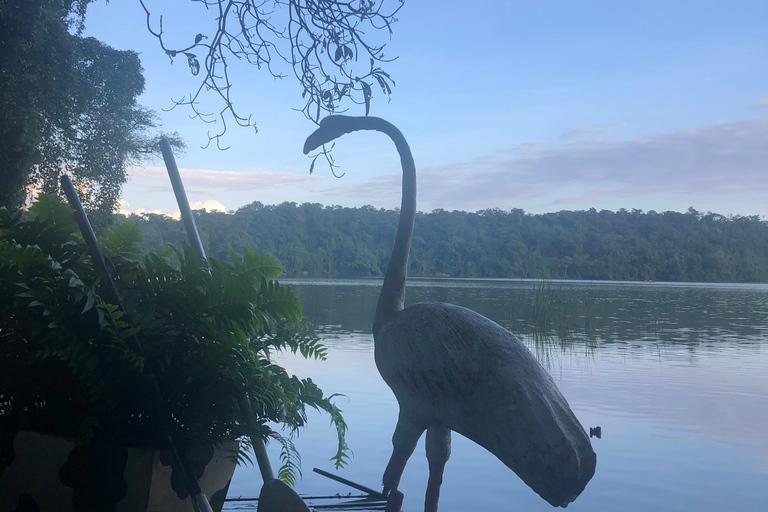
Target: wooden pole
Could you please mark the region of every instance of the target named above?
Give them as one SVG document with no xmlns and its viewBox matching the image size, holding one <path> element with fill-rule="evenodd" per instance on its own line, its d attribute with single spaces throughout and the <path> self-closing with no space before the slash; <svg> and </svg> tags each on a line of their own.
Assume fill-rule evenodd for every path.
<svg viewBox="0 0 768 512">
<path fill-rule="evenodd" d="M 161 139 L 160 146 L 181 215 L 187 234 L 190 245 L 203 259 L 207 259 L 189 204 L 170 144 L 167 139 Z M 265 485 L 275 479 L 274 473 L 266 451 L 265 444 L 261 437 L 258 422 L 247 394 L 243 394 L 239 401 L 241 411 L 263 480 Z M 309 512 L 308 508 L 296 493 L 289 486 L 269 486 L 270 492 L 275 494 L 282 493 L 292 494 L 289 501 L 297 508 L 291 509 L 300 512 Z M 284 501 L 280 498 L 279 502 L 287 505 L 288 501 Z"/>
<path fill-rule="evenodd" d="M 65 175 L 61 177 L 61 184 L 70 205 L 75 210 L 74 216 L 87 246 L 97 272 L 102 278 L 101 284 L 102 292 L 107 301 L 118 306 L 123 313 L 125 321 L 129 321 L 127 313 L 124 308 L 122 299 L 115 285 L 89 221 L 79 198 L 69 177 Z M 196 512 L 212 512 L 210 505 L 198 482 L 186 453 L 182 451 L 169 428 L 166 435 L 173 454 L 179 464 L 184 479 L 190 493 L 192 503 Z M 140 341 L 134 336 L 129 337 L 126 341 L 130 349 L 136 354 L 140 354 L 141 350 Z M 166 402 L 158 387 L 156 391 L 161 401 Z M 169 409 L 165 406 L 160 406 L 164 411 Z"/>
</svg>

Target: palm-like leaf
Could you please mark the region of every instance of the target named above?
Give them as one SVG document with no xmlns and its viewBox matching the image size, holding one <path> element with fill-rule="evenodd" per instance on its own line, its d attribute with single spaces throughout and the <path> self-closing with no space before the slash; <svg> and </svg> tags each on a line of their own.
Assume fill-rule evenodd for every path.
<svg viewBox="0 0 768 512">
<path fill-rule="evenodd" d="M 287 321 L 299 321 L 302 317 L 302 306 L 298 299 L 289 288 L 281 287 L 277 281 L 263 279 L 260 288 L 260 295 L 256 303 L 257 309 L 275 319 L 283 319 Z"/>
<path fill-rule="evenodd" d="M 79 238 L 79 230 L 73 216 L 73 210 L 56 195 L 46 194 L 40 194 L 32 205 L 29 210 L 31 216 L 41 222 L 44 222 L 73 237 Z"/>
<path fill-rule="evenodd" d="M 271 437 L 280 443 L 281 447 L 280 458 L 282 464 L 278 472 L 278 478 L 291 487 L 295 486 L 296 481 L 302 476 L 301 467 L 301 458 L 292 441 L 288 438 L 282 436 L 275 432 L 272 432 Z"/>
<path fill-rule="evenodd" d="M 285 271 L 283 266 L 277 259 L 270 255 L 247 247 L 243 249 L 242 255 L 238 255 L 230 245 L 229 254 L 234 266 L 234 270 L 239 277 L 254 279 L 258 282 L 262 279 L 273 279 L 282 275 Z"/>
<path fill-rule="evenodd" d="M 293 433 L 307 424 L 306 406 L 328 412 L 340 438 L 334 461 L 341 465 L 347 458 L 346 426 L 339 410 L 310 379 L 300 380 L 269 359 L 270 351 L 288 349 L 308 357 L 325 358 L 325 349 L 309 324 L 303 319 L 301 304 L 291 290 L 274 280 L 283 270 L 277 259 L 249 248 L 240 257 L 232 252 L 232 264 L 215 258 L 206 261 L 189 248 L 181 250 L 172 247 L 142 255 L 136 247 L 143 239 L 136 223 L 125 222 L 108 229 L 100 240 L 129 314 L 101 300 L 96 291 L 99 279 L 68 223 L 51 221 L 50 217 L 71 213 L 58 199 L 45 199 L 37 207 L 39 213 L 31 220 L 24 220 L 19 213 L 0 210 L 0 286 L 12 292 L 0 296 L 0 395 L 4 401 L 0 414 L 34 414 L 50 419 L 64 435 L 87 436 L 108 424 L 114 435 L 129 444 L 163 444 L 158 432 L 164 431 L 168 411 L 161 411 L 153 389 L 159 385 L 174 421 L 173 426 L 189 445 L 241 438 L 247 433 L 239 411 L 239 398 L 247 392 L 260 422 L 273 421 Z M 300 475 L 300 459 L 291 442 L 264 426 L 262 433 L 281 443 L 283 450 L 280 477 L 292 485 Z M 135 335 L 142 345 L 142 357 L 136 356 L 126 344 Z M 235 458 L 247 461 L 246 443 Z"/>
<path fill-rule="evenodd" d="M 111 226 L 105 230 L 102 236 L 98 237 L 99 244 L 105 256 L 110 259 L 119 257 L 131 260 L 137 260 L 142 256 L 142 252 L 138 245 L 144 241 L 143 233 L 140 225 L 134 221 L 125 221 Z"/>
</svg>

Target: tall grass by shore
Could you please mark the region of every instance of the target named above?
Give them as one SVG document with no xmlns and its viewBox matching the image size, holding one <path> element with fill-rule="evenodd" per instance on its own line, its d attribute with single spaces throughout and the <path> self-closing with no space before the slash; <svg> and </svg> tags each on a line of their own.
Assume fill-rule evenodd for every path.
<svg viewBox="0 0 768 512">
<path fill-rule="evenodd" d="M 525 342 L 543 362 L 547 362 L 553 349 L 558 348 L 565 351 L 583 347 L 587 355 L 591 354 L 599 344 L 598 334 L 601 324 L 599 313 L 599 298 L 589 293 L 577 299 L 567 297 L 561 290 L 560 284 L 545 280 L 532 281 L 529 288 L 517 291 L 509 304 L 507 328 Z"/>
</svg>

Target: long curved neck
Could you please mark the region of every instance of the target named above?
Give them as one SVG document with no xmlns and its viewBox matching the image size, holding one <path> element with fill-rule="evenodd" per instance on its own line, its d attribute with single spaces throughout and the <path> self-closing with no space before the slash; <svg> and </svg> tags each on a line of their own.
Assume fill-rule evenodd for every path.
<svg viewBox="0 0 768 512">
<path fill-rule="evenodd" d="M 392 252 L 380 295 L 375 316 L 373 327 L 374 333 L 389 319 L 404 308 L 405 289 L 409 254 L 414 226 L 416 210 L 416 177 L 414 160 L 410 149 L 402 133 L 395 127 L 389 123 L 384 122 L 388 128 L 380 130 L 392 139 L 400 156 L 402 171 L 402 196 L 398 228 Z"/>
<path fill-rule="evenodd" d="M 363 130 L 379 131 L 389 136 L 394 143 L 400 156 L 403 175 L 402 180 L 402 197 L 398 230 L 378 303 L 373 326 L 374 334 L 389 319 L 404 308 L 405 286 L 409 253 L 416 211 L 416 185 L 415 166 L 411 151 L 402 133 L 392 124 L 382 119 L 374 117 L 353 117 L 338 115 L 332 115 L 323 119 L 317 130 L 310 135 L 305 142 L 304 149 L 305 154 L 348 133 Z"/>
</svg>

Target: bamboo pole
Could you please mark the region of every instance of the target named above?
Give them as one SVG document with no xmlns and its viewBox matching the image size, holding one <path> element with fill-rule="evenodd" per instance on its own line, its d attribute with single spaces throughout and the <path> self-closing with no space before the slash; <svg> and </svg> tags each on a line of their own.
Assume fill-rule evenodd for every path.
<svg viewBox="0 0 768 512">
<path fill-rule="evenodd" d="M 262 502 L 273 503 L 282 503 L 286 512 L 309 512 L 309 508 L 304 503 L 295 491 L 286 485 L 267 485 L 276 480 L 266 450 L 265 444 L 261 437 L 257 419 L 247 394 L 243 394 L 239 401 L 241 411 L 264 483 L 263 491 L 271 495 L 259 500 L 259 510 Z M 190 245 L 204 259 L 208 260 L 199 235 L 170 144 L 167 139 L 161 139 L 160 146 Z"/>
<path fill-rule="evenodd" d="M 70 205 L 75 210 L 74 216 L 94 263 L 97 272 L 102 278 L 101 284 L 102 292 L 108 302 L 118 306 L 124 315 L 124 319 L 129 322 L 128 315 L 124 308 L 122 299 L 115 285 L 96 238 L 78 195 L 69 177 L 65 175 L 61 177 L 61 184 Z M 173 429 L 169 428 L 165 434 L 171 448 L 172 452 L 178 463 L 190 494 L 192 503 L 196 512 L 213 512 L 207 498 L 201 489 L 188 458 L 172 434 Z M 137 354 L 141 354 L 141 344 L 134 334 L 126 340 L 130 349 Z M 155 390 L 161 402 L 166 402 L 159 388 Z M 161 406 L 161 410 L 168 410 L 166 406 Z"/>
</svg>

